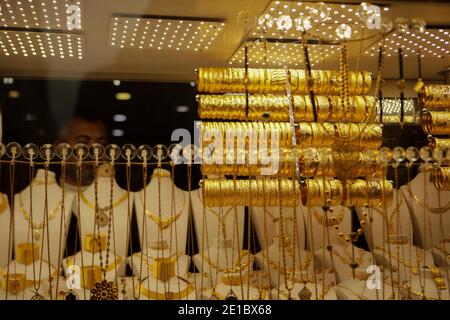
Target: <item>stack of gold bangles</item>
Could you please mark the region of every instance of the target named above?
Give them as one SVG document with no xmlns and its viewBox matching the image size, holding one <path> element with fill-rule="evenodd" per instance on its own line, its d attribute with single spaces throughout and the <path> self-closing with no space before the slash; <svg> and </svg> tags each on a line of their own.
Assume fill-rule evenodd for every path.
<svg viewBox="0 0 450 320">
<path fill-rule="evenodd" d="M 384 205 L 389 206 L 392 204 L 393 196 L 393 184 L 385 179 L 377 179 L 363 180 L 361 179 L 341 181 L 337 179 L 317 178 L 319 179 L 305 179 L 301 186 L 302 190 L 301 195 L 303 205 L 310 207 L 319 206 L 340 206 L 338 205 L 353 206 L 380 207 Z"/>
<path fill-rule="evenodd" d="M 247 179 L 243 180 L 218 178 L 204 180 L 202 184 L 204 192 L 204 205 L 208 207 L 213 207 L 237 205 L 248 206 L 274 206 L 293 207 L 298 205 L 300 200 L 300 187 L 298 181 L 291 179 L 272 179 L 266 178 L 250 180 Z"/>
<path fill-rule="evenodd" d="M 248 99 L 248 115 L 246 115 L 246 96 L 242 94 L 237 95 L 197 95 L 199 117 L 203 119 L 246 120 L 267 120 L 279 122 L 289 121 L 289 98 L 285 95 L 250 95 Z M 366 96 L 356 96 L 348 98 L 351 107 L 347 110 L 342 110 L 342 104 L 339 96 L 315 96 L 315 104 L 317 109 L 318 122 L 373 122 L 376 117 L 376 106 L 374 102 L 374 97 Z M 293 95 L 292 100 L 296 122 L 310 122 L 314 121 L 313 105 L 309 96 Z"/>
<path fill-rule="evenodd" d="M 419 93 L 420 102 L 423 108 L 432 109 L 448 109 L 450 106 L 450 85 L 425 85 Z"/>
<path fill-rule="evenodd" d="M 269 156 L 265 161 L 257 154 L 252 161 L 248 152 L 244 151 L 240 152 L 235 150 L 231 158 L 228 153 L 227 161 L 220 165 L 214 164 L 202 163 L 201 170 L 203 175 L 224 175 L 247 176 L 258 176 L 271 175 L 281 177 L 295 177 L 296 168 L 295 161 L 299 163 L 301 176 L 306 177 L 322 176 L 329 177 L 353 178 L 358 177 L 381 177 L 383 174 L 383 169 L 376 157 L 376 152 L 371 153 L 364 151 L 333 151 L 329 148 L 322 148 L 328 150 L 328 154 L 327 158 L 321 161 L 317 159 L 310 160 L 306 159 L 302 149 L 294 150 L 288 148 L 284 148 L 276 155 Z M 240 153 L 244 155 L 241 162 L 238 161 Z"/>
<path fill-rule="evenodd" d="M 286 87 L 286 80 L 290 85 L 292 94 L 307 94 L 310 86 L 316 94 L 333 95 L 338 95 L 340 90 L 339 79 L 339 71 L 329 71 L 313 70 L 311 76 L 311 80 L 308 84 L 307 73 L 303 70 L 289 70 L 288 79 L 286 79 L 286 72 L 282 69 L 255 69 L 249 68 L 246 77 L 245 68 L 200 68 L 196 70 L 197 77 L 196 84 L 199 92 L 216 93 L 243 93 L 247 92 L 253 94 L 284 94 Z M 351 71 L 349 74 L 349 94 L 356 95 L 367 94 L 371 86 L 371 74 L 367 72 Z"/>
<path fill-rule="evenodd" d="M 441 191 L 450 191 L 450 167 L 438 167 L 434 169 L 431 176 L 431 179 L 437 189 Z"/>
<path fill-rule="evenodd" d="M 267 148 L 280 147 L 289 148 L 292 144 L 292 128 L 290 124 L 286 122 L 208 122 L 202 124 L 201 128 L 202 140 L 202 146 L 210 145 L 214 140 L 215 144 L 222 142 L 224 151 L 226 148 L 226 144 L 230 143 L 241 148 L 249 149 L 252 142 L 261 141 L 261 137 L 267 137 Z M 306 123 L 302 122 L 296 125 L 295 131 L 297 142 L 300 147 L 306 147 L 315 146 L 319 147 L 337 145 L 345 145 L 354 146 L 357 150 L 377 149 L 381 146 L 382 140 L 382 127 L 378 124 L 350 123 Z"/>
<path fill-rule="evenodd" d="M 435 135 L 450 135 L 450 111 L 427 111 L 423 113 L 423 128 L 425 133 Z"/>
<path fill-rule="evenodd" d="M 429 136 L 428 139 L 428 146 L 434 149 L 446 150 L 450 150 L 450 138 L 438 138 L 431 136 Z"/>
</svg>

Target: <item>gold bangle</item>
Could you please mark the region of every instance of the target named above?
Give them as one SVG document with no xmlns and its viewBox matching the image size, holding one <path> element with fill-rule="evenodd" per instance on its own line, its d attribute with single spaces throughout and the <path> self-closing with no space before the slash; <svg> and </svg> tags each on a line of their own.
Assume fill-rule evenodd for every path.
<svg viewBox="0 0 450 320">
<path fill-rule="evenodd" d="M 16 294 L 25 290 L 26 286 L 26 279 L 25 274 L 21 273 L 8 273 L 10 274 L 3 273 L 2 276 L 2 289 L 10 292 L 14 294 Z"/>
<path fill-rule="evenodd" d="M 106 249 L 106 243 L 107 241 L 106 234 L 98 234 L 94 236 L 94 234 L 86 234 L 84 238 L 84 249 L 87 251 L 96 253 L 97 252 L 102 251 Z"/>
<path fill-rule="evenodd" d="M 24 265 L 28 265 L 40 259 L 39 251 L 39 247 L 38 244 L 34 243 L 19 243 L 16 247 L 16 261 Z"/>
</svg>

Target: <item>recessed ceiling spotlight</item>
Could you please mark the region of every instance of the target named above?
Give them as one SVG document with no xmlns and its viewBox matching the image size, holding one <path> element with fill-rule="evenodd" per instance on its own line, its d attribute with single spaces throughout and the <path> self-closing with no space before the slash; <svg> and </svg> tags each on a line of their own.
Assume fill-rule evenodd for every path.
<svg viewBox="0 0 450 320">
<path fill-rule="evenodd" d="M 176 112 L 181 113 L 185 113 L 189 111 L 189 107 L 185 105 L 180 105 L 175 107 Z"/>
</svg>

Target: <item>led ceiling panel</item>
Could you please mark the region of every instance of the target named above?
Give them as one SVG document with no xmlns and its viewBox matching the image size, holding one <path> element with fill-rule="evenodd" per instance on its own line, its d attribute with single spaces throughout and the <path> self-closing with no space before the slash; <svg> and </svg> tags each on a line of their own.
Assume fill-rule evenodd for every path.
<svg viewBox="0 0 450 320">
<path fill-rule="evenodd" d="M 432 29 L 426 31 L 422 34 L 409 31 L 402 33 L 394 32 L 385 39 L 385 51 L 387 56 L 398 55 L 398 48 L 402 48 L 405 57 L 412 55 L 417 56 L 418 49 L 423 57 L 430 57 L 441 58 L 450 54 L 450 35 L 449 30 L 439 29 Z M 378 45 L 375 45 L 365 51 L 365 54 L 369 54 L 373 56 L 377 55 L 378 49 Z"/>
<path fill-rule="evenodd" d="M 109 42 L 111 46 L 122 48 L 151 49 L 160 50 L 192 51 L 198 52 L 208 50 L 217 38 L 222 33 L 225 23 L 217 21 L 202 21 L 171 18 L 133 17 L 116 16 L 111 18 L 110 29 L 110 37 Z"/>
<path fill-rule="evenodd" d="M 4 28 L 17 28 L 34 29 L 57 30 L 73 30 L 73 22 L 72 18 L 78 20 L 80 24 L 80 28 L 76 27 L 77 31 L 82 29 L 82 20 L 83 0 L 0 0 L 0 26 Z"/>
<path fill-rule="evenodd" d="M 244 66 L 245 52 L 245 46 L 248 46 L 248 59 L 250 67 L 261 67 L 265 66 L 270 67 L 279 67 L 284 65 L 288 65 L 291 67 L 304 67 L 303 56 L 303 50 L 301 45 L 297 43 L 288 43 L 263 41 L 261 42 L 248 42 L 243 44 L 235 53 L 229 62 L 230 65 L 237 66 Z M 333 45 L 308 45 L 309 58 L 312 66 L 323 61 L 331 56 L 338 54 L 340 51 L 340 47 Z"/>
<path fill-rule="evenodd" d="M 0 31 L 0 54 L 4 56 L 11 56 L 34 57 L 46 58 L 53 57 L 63 59 L 83 59 L 84 35 L 55 33 L 36 32 L 16 31 Z"/>
</svg>

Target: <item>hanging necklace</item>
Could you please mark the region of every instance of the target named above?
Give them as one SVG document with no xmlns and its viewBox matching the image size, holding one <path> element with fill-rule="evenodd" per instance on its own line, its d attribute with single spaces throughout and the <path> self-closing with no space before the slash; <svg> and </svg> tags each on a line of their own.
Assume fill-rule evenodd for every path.
<svg viewBox="0 0 450 320">
<path fill-rule="evenodd" d="M 410 186 L 406 188 L 408 192 L 414 199 L 417 204 L 422 207 L 426 209 L 432 213 L 437 214 L 441 214 L 445 213 L 450 210 L 450 202 L 449 202 L 445 205 L 438 208 L 433 208 L 428 205 L 418 198 L 412 191 Z"/>
<path fill-rule="evenodd" d="M 184 208 L 186 200 L 186 196 L 187 195 L 183 194 L 183 204 L 180 210 L 176 213 L 170 217 L 166 219 L 160 219 L 160 217 L 153 214 L 152 214 L 150 210 L 146 209 L 145 210 L 147 217 L 154 221 L 156 223 L 157 223 L 160 229 L 164 230 L 166 229 L 180 217 L 184 210 Z M 141 194 L 140 192 L 141 201 L 143 202 L 142 192 Z"/>
<path fill-rule="evenodd" d="M 205 207 L 206 210 L 214 214 L 219 222 L 222 234 L 224 239 L 227 239 L 226 226 L 225 222 L 228 214 L 232 209 L 233 211 L 233 207 L 230 207 L 226 212 L 222 213 L 223 212 L 218 212 L 209 207 Z M 203 203 L 203 201 L 200 193 L 202 192 L 198 191 L 197 196 L 201 203 Z M 220 234 L 219 237 L 220 239 Z"/>
<path fill-rule="evenodd" d="M 351 244 L 346 243 L 344 251 L 345 256 L 342 256 L 338 250 L 332 248 L 332 252 L 340 259 L 343 264 L 349 265 L 352 269 L 356 269 L 359 266 L 364 262 L 364 250 L 360 249 L 358 257 L 354 258 L 352 254 L 348 252 L 349 246 L 354 246 Z"/>
<path fill-rule="evenodd" d="M 345 208 L 341 208 L 341 212 L 336 216 L 324 218 L 323 215 L 319 214 L 317 211 L 313 209 L 313 214 L 317 221 L 322 225 L 324 224 L 324 220 L 326 220 L 326 226 L 334 226 L 339 224 L 343 221 Z"/>
<path fill-rule="evenodd" d="M 113 202 L 113 174 L 111 174 L 110 179 L 110 201 L 108 223 L 108 231 L 106 252 L 105 263 L 105 267 L 103 264 L 103 259 L 101 249 L 99 252 L 100 267 L 103 273 L 103 279 L 101 282 L 97 282 L 94 287 L 91 291 L 91 300 L 118 300 L 118 290 L 114 283 L 106 280 L 106 273 L 108 269 L 111 239 L 112 222 L 113 210 L 114 207 Z M 97 213 L 98 211 L 98 168 L 96 167 L 94 186 L 95 194 L 95 207 Z M 100 227 L 97 223 L 97 231 L 100 235 Z M 110 165 L 113 167 L 113 164 Z"/>
<path fill-rule="evenodd" d="M 116 207 L 128 198 L 128 194 L 126 191 L 120 198 L 113 203 L 109 205 L 102 207 L 99 206 L 97 202 L 97 204 L 90 202 L 83 193 L 80 194 L 80 198 L 83 202 L 83 203 L 96 212 L 95 217 L 95 222 L 97 226 L 104 227 L 108 225 L 109 223 L 109 217 L 108 213 L 111 209 Z"/>
<path fill-rule="evenodd" d="M 38 241 L 41 237 L 41 233 L 44 228 L 46 223 L 45 218 L 42 222 L 37 222 L 33 221 L 32 223 L 29 221 L 33 220 L 30 218 L 30 214 L 25 208 L 23 201 L 23 196 L 21 192 L 19 195 L 19 199 L 20 211 L 22 212 L 24 219 L 31 223 L 31 225 L 33 235 L 32 236 L 34 240 Z M 48 221 L 54 219 L 62 206 L 62 202 L 61 200 L 57 202 L 57 207 L 56 207 L 48 213 Z"/>
<path fill-rule="evenodd" d="M 373 209 L 380 214 L 383 218 L 383 219 L 387 218 L 387 223 L 389 231 L 393 233 L 395 230 L 393 222 L 395 216 L 398 214 L 399 214 L 399 210 L 401 206 L 403 201 L 402 197 L 400 197 L 400 200 L 399 200 L 397 205 L 396 206 L 390 214 L 384 213 L 381 209 L 377 208 L 374 207 Z M 397 197 L 401 196 L 398 193 L 397 192 Z M 397 219 L 401 219 L 399 215 Z"/>
</svg>

